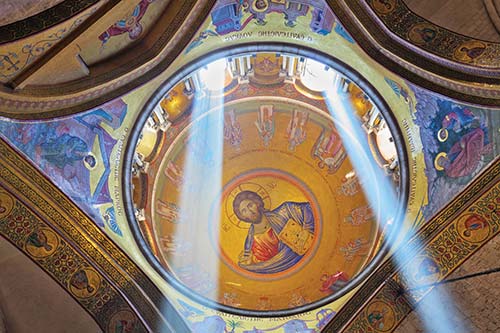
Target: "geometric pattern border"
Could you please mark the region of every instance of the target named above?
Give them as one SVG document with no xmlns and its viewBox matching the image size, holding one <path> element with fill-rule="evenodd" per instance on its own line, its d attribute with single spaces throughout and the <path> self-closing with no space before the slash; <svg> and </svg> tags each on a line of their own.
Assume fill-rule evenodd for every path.
<svg viewBox="0 0 500 333">
<path fill-rule="evenodd" d="M 0 44 L 14 41 L 28 36 L 49 28 L 59 23 L 63 22 L 93 5 L 97 3 L 100 0 L 66 0 L 58 4 L 30 17 L 0 27 Z"/>
<path fill-rule="evenodd" d="M 491 239 L 498 235 L 500 228 L 500 158 L 497 158 L 465 189 L 400 247 L 391 256 L 363 285 L 341 309 L 326 327 L 324 332 L 391 332 L 413 310 L 416 304 L 433 288 L 433 284 L 443 280 Z M 415 284 L 421 287 L 414 288 Z"/>
<path fill-rule="evenodd" d="M 500 52 L 500 44 L 492 43 L 489 49 L 481 54 L 486 67 L 481 67 L 468 63 L 462 63 L 427 52 L 418 45 L 414 45 L 404 37 L 403 40 L 393 32 L 388 31 L 384 23 L 379 21 L 377 15 L 369 5 L 379 0 L 366 0 L 362 1 L 352 0 L 337 1 L 333 0 L 326 0 L 338 19 L 365 52 L 383 66 L 414 84 L 443 95 L 469 103 L 492 106 L 500 106 L 500 89 L 493 89 L 498 85 L 500 73 L 500 57 L 493 56 Z M 398 0 L 384 0 L 394 11 L 397 5 L 400 11 L 406 9 L 408 15 L 416 15 Z M 440 27 L 439 40 L 446 38 L 449 44 L 455 34 Z M 453 41 L 456 50 L 458 41 Z M 496 72 L 492 67 L 499 68 Z M 493 59 L 488 60 L 491 54 Z"/>
<path fill-rule="evenodd" d="M 407 42 L 419 47 L 426 51 L 453 62 L 492 69 L 500 69 L 500 43 L 489 42 L 462 35 L 436 25 L 411 11 L 404 2 L 403 0 L 370 0 L 366 2 L 374 12 L 390 31 Z"/>
<path fill-rule="evenodd" d="M 116 324 L 123 320 L 140 332 L 190 332 L 186 324 L 167 299 L 131 259 L 81 210 L 37 169 L 4 141 L 0 138 L 0 234 L 38 265 L 75 299 L 96 321 L 105 332 L 115 332 Z"/>
</svg>

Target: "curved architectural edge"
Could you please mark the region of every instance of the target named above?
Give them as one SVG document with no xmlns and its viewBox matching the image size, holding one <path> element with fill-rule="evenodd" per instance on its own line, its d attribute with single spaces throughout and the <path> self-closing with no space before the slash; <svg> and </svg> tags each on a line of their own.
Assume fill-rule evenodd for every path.
<svg viewBox="0 0 500 333">
<path fill-rule="evenodd" d="M 374 332 L 383 332 L 370 325 L 369 316 L 369 307 L 375 303 L 385 303 L 395 316 L 391 327 L 384 327 L 384 332 L 392 332 L 404 318 L 414 309 L 416 304 L 433 288 L 433 284 L 424 284 L 422 289 L 416 289 L 408 284 L 408 273 L 415 258 L 424 257 L 433 262 L 438 271 L 433 282 L 436 283 L 443 280 L 481 247 L 500 232 L 500 216 L 498 216 L 498 198 L 500 194 L 500 157 L 491 164 L 463 191 L 454 198 L 450 203 L 428 222 L 384 263 L 355 294 L 351 300 L 345 304 L 325 329 L 326 332 L 365 332 L 369 329 Z M 470 241 L 458 235 L 459 225 L 463 217 L 471 214 L 476 214 L 486 219 L 488 215 L 492 218 L 487 220 L 489 233 L 483 239 Z M 443 253 L 431 250 L 441 246 L 446 249 Z M 443 254 L 451 254 L 453 258 L 441 259 Z M 397 261 L 396 256 L 405 258 L 405 262 Z M 457 252 L 451 249 L 458 246 L 461 250 Z M 496 219 L 490 216 L 496 213 Z"/>
<path fill-rule="evenodd" d="M 133 261 L 116 245 L 68 198 L 54 185 L 4 141 L 0 139 L 0 194 L 2 211 L 0 209 L 0 236 L 4 237 L 39 266 L 59 284 L 91 315 L 105 332 L 115 332 L 115 322 L 124 320 L 134 324 L 140 332 L 189 332 L 187 326 L 168 301 Z"/>
<path fill-rule="evenodd" d="M 483 0 L 483 3 L 489 18 L 497 31 L 500 35 L 500 2 L 495 2 L 495 0 Z"/>
<path fill-rule="evenodd" d="M 477 39 L 457 33 L 437 25 L 418 15 L 409 9 L 403 0 L 391 0 L 387 1 L 375 0 L 365 0 L 360 5 L 367 14 L 376 16 L 380 22 L 395 35 L 405 42 L 420 49 L 435 55 L 449 62 L 447 65 L 451 66 L 455 63 L 465 66 L 470 66 L 495 72 L 495 76 L 499 76 L 500 64 L 499 58 L 500 52 L 500 43 L 491 42 Z M 350 0 L 346 0 L 349 6 L 354 9 L 354 1 Z M 467 67 L 456 67 L 460 70 L 467 71 Z M 366 10 L 370 7 L 371 13 Z M 486 70 L 482 74 L 487 74 Z M 396 43 L 398 41 L 393 38 Z"/>
<path fill-rule="evenodd" d="M 386 28 L 377 23 L 357 1 L 342 1 L 326 0 L 337 17 L 365 52 L 383 66 L 410 82 L 437 93 L 471 104 L 495 107 L 500 105 L 500 90 L 498 86 L 498 78 L 482 76 L 478 73 L 470 74 L 455 70 L 440 63 L 436 56 L 428 59 L 413 51 L 408 43 L 404 44 L 400 43 L 397 37 L 387 33 Z M 478 67 L 470 67 L 476 69 Z"/>
<path fill-rule="evenodd" d="M 117 97 L 121 96 L 153 79 L 169 67 L 172 62 L 176 59 L 198 30 L 197 22 L 201 22 L 205 20 L 216 1 L 212 0 L 197 1 L 190 0 L 181 2 L 172 1 L 166 9 L 171 20 L 165 30 L 149 49 L 145 50 L 139 49 L 141 44 L 137 45 L 126 51 L 127 55 L 134 55 L 134 58 L 110 70 L 103 68 L 90 68 L 90 72 L 94 71 L 98 74 L 68 83 L 51 86 L 45 86 L 27 87 L 18 91 L 13 90 L 0 92 L 0 116 L 18 119 L 45 119 L 69 115 L 91 109 Z M 18 111 L 23 109 L 23 113 Z"/>
<path fill-rule="evenodd" d="M 177 25 L 169 27 L 169 34 L 163 34 L 157 42 L 148 51 L 143 53 L 133 61 L 110 72 L 103 72 L 99 77 L 89 77 L 69 84 L 31 89 L 25 89 L 22 95 L 13 91 L 0 93 L 0 116 L 18 119 L 44 119 L 69 115 L 90 109 L 122 95 L 146 83 L 162 73 L 173 62 L 197 31 L 197 25 L 192 23 L 202 21 L 210 11 L 216 0 L 197 1 L 189 1 L 195 7 L 183 17 L 176 15 Z M 484 77 L 475 72 L 470 74 L 450 68 L 440 63 L 438 56 L 432 56 L 425 61 L 420 53 L 412 51 L 409 43 L 401 44 L 398 37 L 388 35 L 381 26 L 376 24 L 373 18 L 355 1 L 347 0 L 349 7 L 344 3 L 332 0 L 326 0 L 341 22 L 359 43 L 362 49 L 372 58 L 410 82 L 443 95 L 471 104 L 495 107 L 500 106 L 500 88 L 498 84 L 498 78 Z M 476 70 L 479 68 L 462 65 L 463 68 Z M 359 8 L 357 14 L 348 8 L 353 7 Z M 370 37 L 367 32 L 373 33 Z M 366 22 L 360 26 L 361 21 Z"/>
<path fill-rule="evenodd" d="M 131 194 L 131 174 L 134 152 L 142 129 L 155 106 L 159 104 L 162 97 L 184 77 L 201 67 L 224 56 L 228 57 L 247 52 L 279 52 L 308 57 L 325 64 L 350 79 L 354 80 L 359 87 L 369 95 L 373 102 L 381 112 L 396 140 L 397 152 L 401 167 L 401 199 L 395 220 L 401 219 L 408 201 L 409 191 L 409 181 L 408 156 L 401 131 L 389 107 L 374 87 L 356 71 L 346 64 L 324 53 L 301 46 L 290 45 L 282 43 L 262 43 L 258 45 L 243 45 L 221 49 L 205 55 L 202 59 L 195 60 L 173 74 L 166 83 L 154 92 L 139 115 L 132 129 L 125 151 L 122 180 L 122 186 L 125 199 L 125 210 L 133 235 L 143 254 L 154 269 L 169 283 L 182 293 L 198 302 L 215 310 L 222 311 L 230 314 L 257 317 L 269 317 L 294 315 L 320 307 L 342 297 L 364 280 L 383 259 L 389 249 L 389 243 L 396 238 L 401 224 L 395 223 L 396 227 L 391 231 L 378 253 L 359 275 L 349 281 L 349 284 L 340 291 L 314 303 L 287 310 L 260 311 L 241 309 L 220 304 L 190 292 L 187 288 L 169 274 L 149 249 L 149 243 L 143 236 L 138 223 L 136 222 Z"/>
<path fill-rule="evenodd" d="M 344 0 L 348 7 L 355 11 L 356 17 L 361 17 L 357 14 L 362 12 L 369 18 L 366 22 L 370 22 L 379 30 L 380 34 L 372 34 L 373 38 L 378 39 L 384 43 L 384 47 L 394 53 L 393 58 L 400 57 L 398 46 L 405 50 L 409 54 L 413 54 L 417 57 L 424 58 L 448 69 L 452 75 L 458 75 L 453 79 L 469 81 L 470 76 L 484 76 L 479 79 L 489 83 L 488 79 L 500 77 L 500 62 L 498 62 L 498 52 L 494 49 L 486 49 L 485 43 L 496 45 L 497 43 L 481 41 L 455 33 L 432 23 L 414 13 L 402 2 L 401 7 L 395 7 L 393 16 L 383 15 L 376 11 L 372 5 L 379 0 L 367 0 L 355 3 L 348 0 Z M 406 32 L 395 33 L 393 26 L 400 26 Z M 398 19 L 399 15 L 403 15 L 404 19 Z M 414 19 L 406 21 L 409 17 Z M 465 49 L 460 51 L 461 47 Z"/>
<path fill-rule="evenodd" d="M 66 0 L 37 14 L 19 21 L 14 22 L 0 27 L 0 44 L 12 42 L 24 38 L 42 31 L 67 20 L 95 4 L 99 2 L 99 0 Z"/>
</svg>

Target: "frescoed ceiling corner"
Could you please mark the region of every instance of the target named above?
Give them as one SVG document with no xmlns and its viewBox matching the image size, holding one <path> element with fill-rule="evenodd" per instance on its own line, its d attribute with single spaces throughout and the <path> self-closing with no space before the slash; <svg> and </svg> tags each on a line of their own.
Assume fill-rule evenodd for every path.
<svg viewBox="0 0 500 333">
<path fill-rule="evenodd" d="M 0 27 L 1 44 L 0 81 L 2 85 L 0 92 L 0 114 L 8 117 L 26 119 L 58 117 L 90 109 L 122 95 L 154 78 L 171 64 L 194 34 L 197 28 L 193 22 L 200 22 L 206 17 L 215 1 L 165 1 L 161 0 L 91 1 L 80 2 L 75 8 L 83 7 L 77 12 L 68 11 L 63 18 L 54 16 L 48 12 L 57 10 L 58 6 L 71 6 L 72 0 L 67 0 L 34 16 Z M 19 27 L 31 27 L 41 21 L 48 26 L 42 29 L 18 34 Z"/>
<path fill-rule="evenodd" d="M 486 248 L 497 248 L 500 217 L 500 36 L 495 28 L 500 1 L 486 0 L 470 5 L 476 20 L 466 26 L 457 11 L 467 5 L 463 0 L 452 9 L 451 1 L 375 0 L 289 0 L 230 0 L 174 1 L 170 0 L 42 1 L 3 1 L 0 12 L 14 13 L 0 22 L 0 250 L 0 265 L 18 275 L 37 270 L 45 290 L 58 289 L 61 304 L 71 303 L 83 330 L 100 328 L 103 332 L 210 332 L 277 332 L 301 329 L 307 332 L 366 332 L 419 331 L 429 323 L 415 318 L 446 292 L 447 281 L 494 268 L 480 266 Z M 149 233 L 145 220 L 154 208 L 150 201 L 147 212 L 130 210 L 141 196 L 152 201 L 130 174 L 137 171 L 141 149 L 166 153 L 167 141 L 188 142 L 184 129 L 192 125 L 194 99 L 189 90 L 196 72 L 218 57 L 227 58 L 236 67 L 233 76 L 226 76 L 224 96 L 233 108 L 223 121 L 233 132 L 224 134 L 224 142 L 243 140 L 237 134 L 255 132 L 255 152 L 262 148 L 258 122 L 266 94 L 282 95 L 283 100 L 266 102 L 275 105 L 276 128 L 287 128 L 289 113 L 296 119 L 310 119 L 293 108 L 311 97 L 314 108 L 326 108 L 327 101 L 290 78 L 299 65 L 315 48 L 323 58 L 348 67 L 377 92 L 375 99 L 347 79 L 347 87 L 360 111 L 379 98 L 401 144 L 407 176 L 407 214 L 396 245 L 367 278 L 343 297 L 312 310 L 290 316 L 254 316 L 222 311 L 238 302 L 238 296 L 228 291 L 218 296 L 214 309 L 178 288 L 175 279 L 161 274 L 143 250 L 159 236 Z M 321 145 L 325 130 L 310 128 L 302 141 L 318 138 L 297 149 L 286 146 L 291 134 L 277 131 L 270 146 L 276 154 L 282 148 L 285 158 L 312 159 L 313 167 L 322 159 L 314 149 Z M 164 156 L 148 162 L 141 176 L 160 170 L 158 179 L 169 185 L 183 182 L 178 163 L 163 163 Z M 21 324 L 21 316 L 11 316 L 18 303 L 0 300 L 0 320 L 4 314 L 4 326 Z M 498 329 L 466 313 L 463 307 L 453 313 L 474 330 Z M 164 216 L 158 221 L 173 224 L 174 206 L 159 199 Z M 300 306 L 307 302 L 299 293 L 282 302 L 287 306 Z M 195 287 L 203 288 L 203 274 L 193 271 L 187 278 Z M 269 296 L 263 295 L 254 306 L 269 310 Z M 22 257 L 29 262 L 15 273 L 11 264 Z M 258 101 L 237 101 L 250 91 Z M 496 274 L 490 271 L 486 281 L 499 282 Z M 161 135 L 148 137 L 149 124 Z M 169 251 L 180 245 L 162 240 Z M 276 82 L 265 86 L 272 80 L 269 67 L 276 71 Z M 123 194 L 130 182 L 137 192 Z M 15 283 L 2 272 L 0 282 Z M 299 169 L 299 164 L 289 163 L 289 170 Z M 251 146 L 244 143 L 235 156 Z M 236 258 L 241 247 L 230 249 Z M 443 17 L 455 17 L 446 26 Z M 244 71 L 252 66 L 251 79 Z M 134 233 L 134 222 L 143 228 Z M 377 118 L 367 111 L 363 118 Z M 159 185 L 150 181 L 146 190 Z M 176 97 L 183 103 L 174 108 Z M 88 327 L 81 323 L 93 318 Z M 139 146 L 139 136 L 147 148 Z M 478 295 L 486 289 L 470 291 Z"/>
<path fill-rule="evenodd" d="M 82 307 L 80 311 L 88 313 L 103 332 L 115 332 L 121 327 L 140 332 L 174 332 L 172 326 L 176 328 L 175 332 L 188 332 L 187 327 L 182 319 L 174 312 L 170 313 L 167 320 L 158 308 L 173 311 L 170 304 L 151 281 L 123 251 L 95 225 L 93 221 L 26 159 L 0 138 L 0 151 L 2 158 L 0 165 L 0 236 L 16 248 L 2 255 L 18 256 L 20 252 L 26 256 L 65 291 L 71 296 L 72 300 Z M 22 326 L 17 315 L 4 319 L 14 327 Z M 13 300 L 5 299 L 2 303 L 10 312 L 12 306 L 17 306 Z"/>
<path fill-rule="evenodd" d="M 428 11 L 420 11 L 425 17 L 420 16 L 411 11 L 403 0 L 329 1 L 328 3 L 347 30 L 359 43 L 365 52 L 382 64 L 414 84 L 453 98 L 475 104 L 498 106 L 498 81 L 500 65 L 498 61 L 500 49 L 499 41 L 483 41 L 472 37 L 480 24 L 493 24 L 479 19 L 470 24 L 461 24 L 464 28 L 458 33 L 435 24 L 431 14 L 437 12 L 427 9 L 441 6 L 446 11 L 446 0 L 435 2 L 428 1 L 418 2 Z M 453 1 L 453 8 L 464 13 L 470 13 L 468 1 L 461 1 L 458 5 Z M 484 9 L 475 4 L 474 8 L 476 16 Z M 458 16 L 452 20 L 459 25 L 462 21 Z M 401 22 L 398 18 L 404 18 Z"/>
<path fill-rule="evenodd" d="M 467 263 L 475 257 L 476 252 L 491 241 L 497 242 L 500 229 L 500 158 L 496 158 L 481 174 L 439 212 L 406 243 L 401 245 L 391 256 L 368 280 L 358 292 L 342 309 L 326 328 L 328 332 L 394 331 L 423 298 L 425 304 L 440 297 L 447 297 L 446 288 L 441 286 L 442 292 L 432 290 L 446 281 L 454 271 L 465 272 L 459 268 L 464 262 L 477 273 L 478 264 Z M 481 227 L 477 233 L 467 232 L 471 219 L 481 220 Z M 468 315 L 458 321 L 469 325 Z M 485 267 L 492 269 L 489 273 L 494 273 L 497 267 Z M 448 316 L 459 316 L 459 314 L 449 313 Z M 424 297 L 430 293 L 429 301 Z M 455 277 L 466 274 L 454 274 Z M 472 273 L 469 277 L 475 277 Z"/>
<path fill-rule="evenodd" d="M 403 0 L 405 5 L 411 10 L 418 15 L 437 25 L 460 34 L 485 41 L 500 42 L 500 27 L 498 24 L 498 19 L 500 4 L 499 0 L 484 0 L 471 2 L 463 1 L 452 1 L 446 0 L 434 1 L 430 7 L 429 2 L 413 0 Z M 467 5 L 468 11 L 464 11 L 464 5 Z M 464 25 L 460 23 L 467 21 L 468 24 Z"/>
<path fill-rule="evenodd" d="M 498 270 L 498 262 L 497 255 L 500 250 L 500 237 L 497 236 L 484 245 L 480 249 L 449 276 L 445 282 L 435 287 L 438 289 L 430 292 L 440 295 L 444 290 L 451 296 L 456 303 L 452 305 L 453 311 L 449 316 L 452 324 L 451 330 L 456 331 L 463 329 L 472 332 L 493 332 L 497 329 L 495 322 L 496 321 L 494 312 L 484 311 L 484 307 L 488 308 L 488 304 L 495 304 L 498 296 L 497 288 L 498 280 L 494 272 Z M 404 319 L 394 332 L 413 332 L 425 326 L 417 314 L 419 310 L 418 308 Z M 431 296 L 430 298 L 425 298 L 416 306 L 421 307 L 426 307 L 435 298 Z M 476 274 L 479 272 L 491 272 L 472 278 L 467 278 Z M 477 294 L 481 295 L 481 302 L 477 301 Z"/>
</svg>

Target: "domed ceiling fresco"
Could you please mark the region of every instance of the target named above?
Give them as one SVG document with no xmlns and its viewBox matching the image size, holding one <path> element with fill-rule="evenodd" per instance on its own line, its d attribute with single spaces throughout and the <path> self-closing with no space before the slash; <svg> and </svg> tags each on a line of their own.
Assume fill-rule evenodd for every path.
<svg viewBox="0 0 500 333">
<path fill-rule="evenodd" d="M 364 177 L 374 179 L 381 177 L 399 191 L 401 175 L 395 140 L 381 112 L 364 91 L 343 75 L 323 64 L 308 58 L 284 54 L 258 52 L 215 61 L 190 74 L 168 91 L 146 120 L 136 149 L 132 175 L 134 210 L 141 225 L 142 236 L 148 239 L 151 250 L 167 274 L 179 282 L 188 293 L 193 292 L 227 306 L 250 310 L 284 310 L 309 306 L 339 291 L 364 270 L 380 249 L 387 223 L 380 218 L 380 192 L 383 187 L 376 182 L 370 190 L 378 194 L 369 200 L 363 192 L 364 185 L 350 161 L 353 157 L 364 165 Z M 328 90 L 349 106 L 361 136 L 352 133 L 327 104 Z M 164 126 L 167 119 L 172 119 L 171 125 Z"/>
<path fill-rule="evenodd" d="M 413 253 L 415 265 L 391 279 L 378 271 L 391 265 L 399 248 L 423 249 L 411 232 L 428 226 L 437 231 L 441 226 L 429 225 L 455 197 L 497 158 L 500 144 L 498 108 L 469 104 L 444 96 L 404 79 L 395 68 L 382 65 L 356 41 L 367 37 L 345 29 L 331 8 L 346 21 L 336 2 L 259 0 L 240 1 L 220 0 L 213 7 L 193 6 L 196 16 L 205 7 L 206 19 L 200 24 L 189 21 L 183 31 L 197 30 L 172 59 L 170 44 L 153 56 L 142 49 L 152 45 L 151 32 L 167 23 L 161 9 L 174 7 L 189 12 L 191 2 L 141 1 L 131 10 L 117 9 L 111 23 L 101 24 L 82 37 L 79 66 L 86 62 L 94 87 L 79 94 L 76 88 L 83 80 L 49 87 L 46 81 L 55 73 L 35 77 L 20 95 L 0 90 L 0 136 L 28 159 L 91 219 L 95 225 L 80 228 L 90 234 L 90 229 L 109 236 L 123 253 L 145 274 L 133 283 L 151 282 L 154 287 L 143 292 L 168 321 L 175 317 L 193 332 L 313 332 L 352 324 L 352 331 L 391 332 L 408 312 L 409 305 L 418 302 L 427 291 L 408 293 L 408 302 L 391 302 L 386 293 L 369 304 L 365 300 L 385 281 L 412 289 L 405 281 L 428 283 L 444 279 L 454 267 L 444 267 L 442 257 L 458 253 L 445 242 L 460 240 L 462 257 L 453 261 L 456 265 L 498 232 L 497 226 L 485 224 L 487 205 L 457 220 L 461 225 L 433 251 Z M 0 65 L 0 82 L 17 82 L 19 72 L 47 50 L 34 54 L 36 34 L 11 44 Z M 85 291 L 101 292 L 100 271 L 88 268 L 71 271 L 67 280 L 60 282 L 92 315 L 96 309 Z M 114 331 L 124 321 L 145 324 L 150 317 L 133 315 L 144 310 L 139 305 L 132 309 L 94 315 L 104 331 Z M 43 234 L 52 235 L 47 226 L 29 240 L 0 230 L 22 247 L 35 247 L 49 258 L 58 254 L 55 244 L 48 255 L 43 247 Z M 495 87 L 463 87 L 465 80 L 438 91 L 478 89 L 463 99 L 491 101 Z M 369 1 L 375 10 L 393 15 L 396 1 Z M 126 62 L 119 55 L 145 52 L 146 63 Z M 41 92 L 59 91 L 57 99 L 41 98 L 29 92 L 38 87 Z M 51 36 L 59 40 L 79 23 L 51 27 L 65 31 Z M 131 68 L 130 73 L 112 83 L 117 71 Z M 115 66 L 101 78 L 103 62 Z M 497 44 L 489 43 L 487 56 L 495 52 Z M 70 110 L 81 103 L 88 106 L 76 113 Z M 23 105 L 27 106 L 25 114 L 14 114 Z M 98 9 L 88 7 L 78 18 Z M 113 87 L 128 86 L 122 94 Z M 80 214 L 75 223 L 87 219 Z M 357 314 L 361 321 L 349 322 Z M 2 210 L 0 220 L 9 214 Z"/>
</svg>

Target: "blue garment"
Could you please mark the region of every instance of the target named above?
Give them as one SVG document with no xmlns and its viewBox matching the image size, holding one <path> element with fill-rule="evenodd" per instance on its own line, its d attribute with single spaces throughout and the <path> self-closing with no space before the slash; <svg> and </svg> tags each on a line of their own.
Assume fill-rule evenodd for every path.
<svg viewBox="0 0 500 333">
<path fill-rule="evenodd" d="M 275 209 L 270 211 L 265 211 L 264 214 L 268 220 L 271 227 L 277 236 L 282 231 L 289 219 L 291 219 L 301 225 L 306 230 L 314 234 L 314 219 L 311 207 L 309 203 L 285 202 Z M 240 267 L 252 272 L 264 274 L 272 274 L 284 271 L 294 266 L 303 256 L 296 253 L 289 247 L 280 240 L 277 254 L 268 260 L 247 265 L 240 263 Z M 250 253 L 254 240 L 254 225 L 252 224 L 248 232 L 245 242 L 245 253 Z"/>
<path fill-rule="evenodd" d="M 66 165 L 70 165 L 77 161 L 82 161 L 84 156 L 88 154 L 89 151 L 86 143 L 80 138 L 64 133 L 52 141 L 42 143 L 40 146 L 41 150 L 41 157 L 62 170 Z"/>
</svg>

